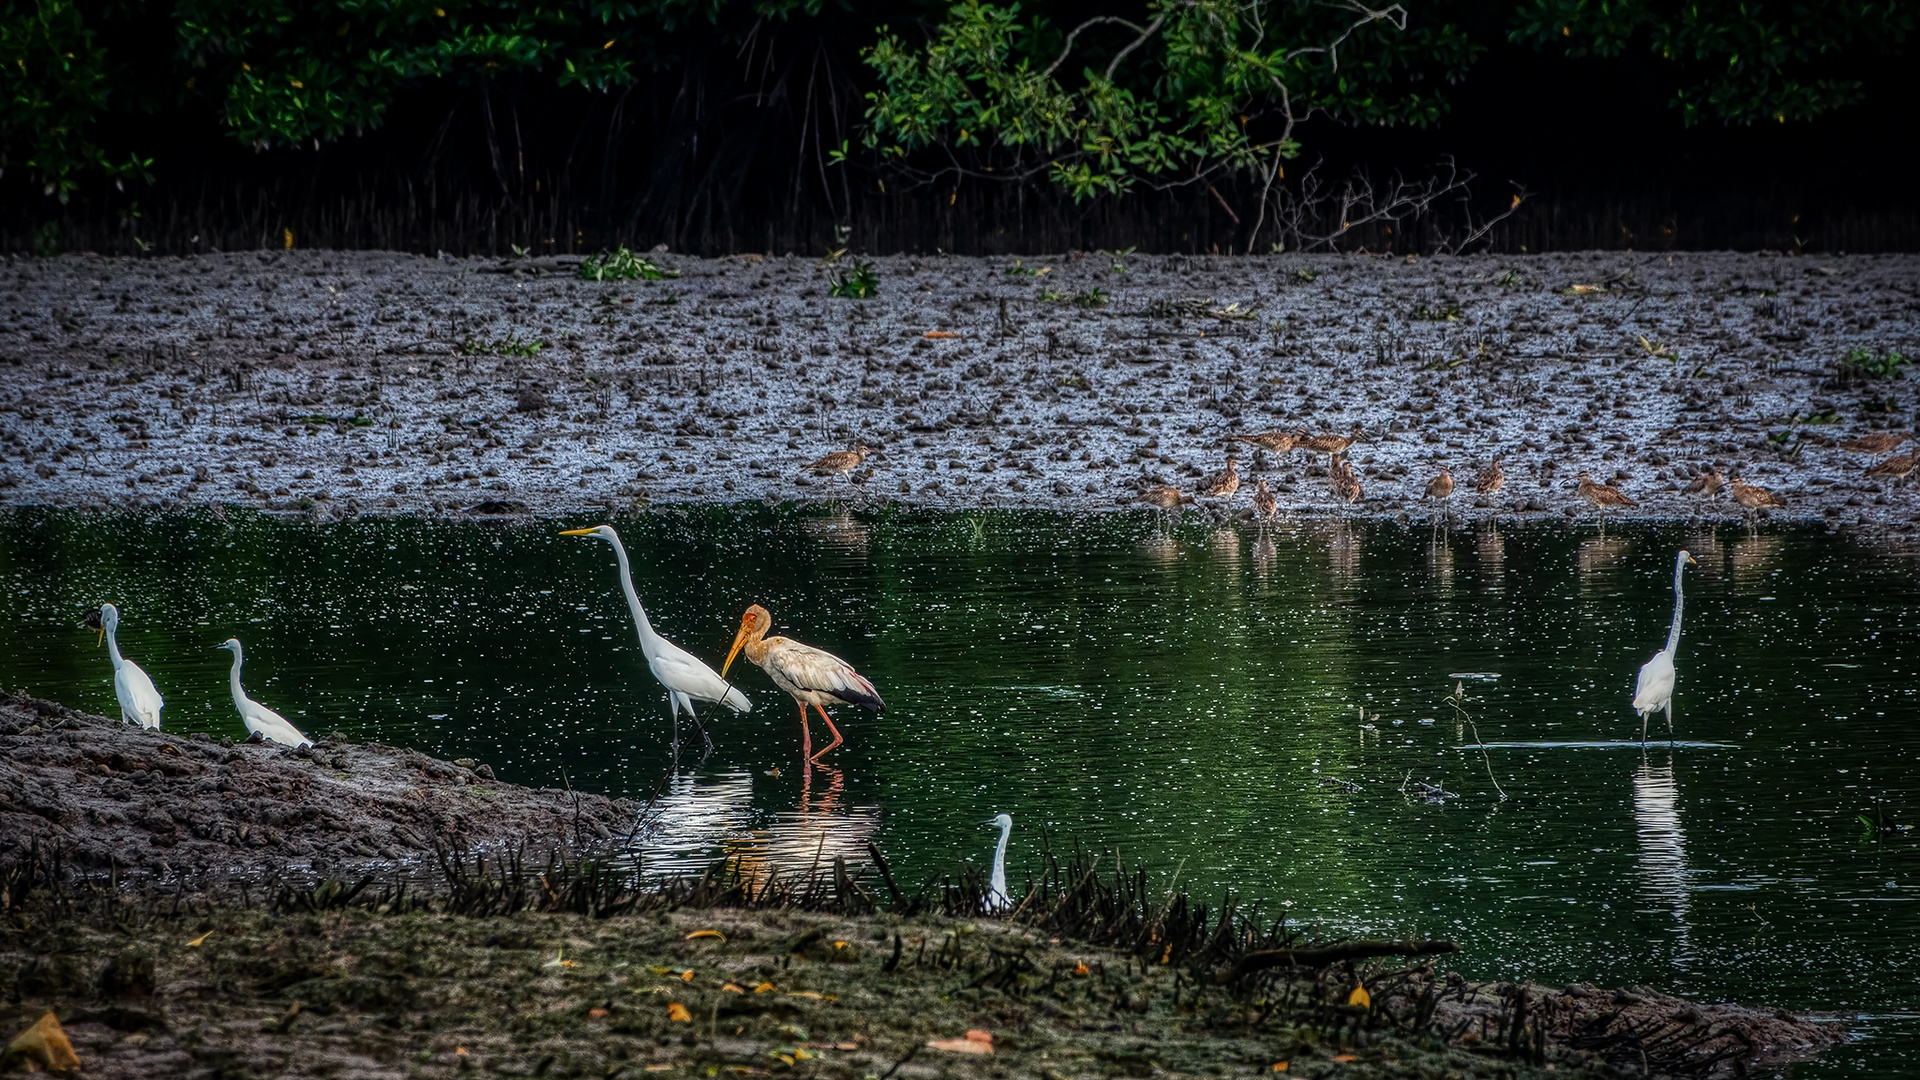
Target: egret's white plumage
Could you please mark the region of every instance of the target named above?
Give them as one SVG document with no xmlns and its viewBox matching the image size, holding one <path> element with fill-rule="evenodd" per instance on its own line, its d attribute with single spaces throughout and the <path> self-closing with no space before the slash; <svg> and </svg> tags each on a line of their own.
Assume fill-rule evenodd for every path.
<svg viewBox="0 0 1920 1080">
<path fill-rule="evenodd" d="M 1647 718 L 1653 712 L 1665 712 L 1671 738 L 1672 732 L 1672 696 L 1676 679 L 1674 659 L 1681 632 L 1683 601 L 1682 577 L 1685 565 L 1696 562 L 1688 551 L 1682 550 L 1677 555 L 1674 572 L 1674 607 L 1669 637 L 1665 648 L 1655 654 L 1639 671 L 1632 705 L 1643 721 L 1642 739 L 1645 743 Z"/>
<path fill-rule="evenodd" d="M 612 526 L 602 525 L 597 527 L 564 531 L 559 535 L 596 537 L 610 542 L 616 554 L 621 585 L 635 624 L 643 653 L 654 676 L 667 689 L 676 732 L 679 713 L 683 707 L 690 717 L 694 716 L 693 700 L 723 703 L 738 712 L 748 712 L 751 707 L 749 700 L 740 690 L 732 687 L 707 665 L 658 634 L 653 628 L 632 584 L 629 560 L 623 544 Z"/>
<path fill-rule="evenodd" d="M 799 706 L 803 728 L 803 756 L 813 762 L 845 741 L 823 706 L 838 703 L 856 705 L 878 713 L 886 707 L 873 685 L 846 661 L 823 650 L 780 636 L 766 637 L 772 618 L 766 608 L 754 603 L 744 613 L 740 627 L 722 670 L 723 674 L 743 648 L 751 662 L 762 668 L 780 688 L 790 694 Z M 833 734 L 833 742 L 817 753 L 812 752 L 806 706 L 812 705 Z"/>
<path fill-rule="evenodd" d="M 123 721 L 137 724 L 145 729 L 158 730 L 161 726 L 161 712 L 164 700 L 146 673 L 132 661 L 124 658 L 117 645 L 118 612 L 113 604 L 102 604 L 99 610 L 97 627 L 108 648 L 114 672 L 114 686 Z"/>
<path fill-rule="evenodd" d="M 1000 813 L 985 823 L 997 826 L 1001 831 L 993 859 L 988 894 L 984 900 L 989 911 L 1000 911 L 1011 905 L 1011 899 L 1006 888 L 1005 858 L 1013 822 L 1010 814 Z"/>
<path fill-rule="evenodd" d="M 292 747 L 310 745 L 310 740 L 281 715 L 246 696 L 241 684 L 241 672 L 243 661 L 242 646 L 238 639 L 231 639 L 213 648 L 229 650 L 234 656 L 230 672 L 230 692 L 248 734 L 259 734 L 266 740 Z"/>
</svg>

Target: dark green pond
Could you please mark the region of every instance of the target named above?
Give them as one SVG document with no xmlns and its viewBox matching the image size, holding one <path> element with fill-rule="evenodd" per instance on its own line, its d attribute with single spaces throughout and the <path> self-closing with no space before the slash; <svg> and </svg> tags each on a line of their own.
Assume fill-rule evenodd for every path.
<svg viewBox="0 0 1920 1080">
<path fill-rule="evenodd" d="M 750 665 L 737 676 L 756 708 L 711 724 L 715 752 L 701 761 L 697 734 L 674 767 L 663 695 L 646 670 L 605 543 L 553 535 L 587 520 L 513 529 L 398 521 L 309 526 L 244 515 L 108 519 L 21 511 L 0 520 L 0 682 L 113 716 L 110 667 L 79 614 L 104 600 L 122 606 L 122 645 L 167 695 L 166 728 L 242 734 L 226 692 L 226 636 L 246 643 L 248 691 L 302 727 L 490 762 L 503 778 L 662 799 L 670 829 L 644 861 L 655 870 L 700 866 L 722 851 L 794 870 L 875 839 L 910 882 L 986 861 L 995 833 L 979 823 L 999 810 L 1016 817 L 1010 874 L 1017 884 L 1044 826 L 1062 842 L 1118 851 L 1205 895 L 1230 889 L 1332 933 L 1458 938 L 1471 974 L 1648 986 L 1679 994 L 1872 1014 L 1864 1039 L 1795 1076 L 1907 1075 L 1920 1067 L 1920 949 L 1920 843 L 1903 831 L 1865 839 L 1858 815 L 1878 809 L 1907 824 L 1920 808 L 1920 593 L 1915 552 L 1807 533 L 1693 535 L 1680 530 L 1458 532 L 1436 543 L 1426 531 L 1307 522 L 1271 535 L 1186 528 L 1158 539 L 1147 519 L 700 512 L 621 519 L 642 597 L 662 633 L 717 666 L 748 602 L 771 608 L 778 631 L 842 654 L 875 682 L 890 706 L 882 717 L 841 710 L 848 741 L 825 768 L 801 769 L 793 704 Z M 1674 550 L 1693 550 L 1675 715 L 1679 744 L 1640 746 L 1630 699 L 1636 670 L 1666 639 Z M 1446 699 L 1460 683 L 1483 751 Z M 1457 795 L 1423 800 L 1421 782 Z"/>
</svg>

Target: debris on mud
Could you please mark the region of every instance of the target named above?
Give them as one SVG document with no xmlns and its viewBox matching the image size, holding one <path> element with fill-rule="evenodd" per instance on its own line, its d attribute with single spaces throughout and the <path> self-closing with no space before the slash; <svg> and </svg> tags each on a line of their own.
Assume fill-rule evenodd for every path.
<svg viewBox="0 0 1920 1080">
<path fill-rule="evenodd" d="M 1915 257 L 1623 252 L 1415 259 L 1346 256 L 1046 258 L 1044 287 L 995 259 L 896 256 L 873 260 L 867 299 L 827 295 L 842 266 L 793 257 L 695 259 L 653 254 L 676 279 L 580 280 L 577 260 L 432 258 L 369 252 L 258 252 L 168 259 L 13 258 L 0 265 L 0 412 L 0 500 L 20 504 L 170 508 L 223 503 L 322 517 L 512 507 L 539 515 L 660 503 L 849 498 L 954 507 L 1039 507 L 1073 512 L 1138 507 L 1140 493 L 1168 484 L 1187 494 L 1220 468 L 1236 434 L 1362 432 L 1342 462 L 1363 494 L 1351 508 L 1335 503 L 1320 454 L 1258 450 L 1242 464 L 1249 493 L 1264 479 L 1281 510 L 1379 517 L 1585 517 L 1575 478 L 1584 470 L 1637 502 L 1624 517 L 1738 519 L 1744 508 L 1687 486 L 1715 469 L 1781 496 L 1763 515 L 1847 526 L 1920 527 L 1920 509 L 1858 438 L 1911 431 L 1918 398 L 1901 367 L 1920 350 Z M 1499 460 L 1505 484 L 1437 506 L 1422 495 L 1440 465 L 1475 476 Z M 844 478 L 814 476 L 806 464 L 860 444 L 880 451 Z M 1204 512 L 1246 513 L 1229 495 Z M 1059 302 L 1098 291 L 1100 306 Z"/>
</svg>

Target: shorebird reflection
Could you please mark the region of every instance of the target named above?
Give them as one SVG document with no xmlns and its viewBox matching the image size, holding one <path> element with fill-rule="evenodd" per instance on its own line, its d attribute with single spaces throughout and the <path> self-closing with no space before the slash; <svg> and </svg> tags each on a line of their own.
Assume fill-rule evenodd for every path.
<svg viewBox="0 0 1920 1080">
<path fill-rule="evenodd" d="M 1686 842 L 1678 805 L 1678 788 L 1669 757 L 1667 765 L 1655 767 L 1644 758 L 1633 774 L 1633 812 L 1639 845 L 1636 863 L 1641 879 L 1641 895 L 1672 912 L 1675 922 L 1675 961 L 1683 961 L 1690 955 L 1690 902 Z"/>
<path fill-rule="evenodd" d="M 868 552 L 870 533 L 868 525 L 856 518 L 843 506 L 824 516 L 802 518 L 800 524 L 801 532 L 828 550 L 863 558 Z"/>
<path fill-rule="evenodd" d="M 842 770 L 817 767 L 803 770 L 800 802 L 796 810 L 756 815 L 753 808 L 754 775 L 744 771 L 705 776 L 680 772 L 670 778 L 667 792 L 656 801 L 652 827 L 638 839 L 637 869 L 646 877 L 700 876 L 721 859 L 756 887 L 776 877 L 801 889 L 815 875 L 831 883 L 835 857 L 844 857 L 851 867 L 867 863 L 866 843 L 879 829 L 878 806 L 842 807 L 846 784 Z"/>
</svg>

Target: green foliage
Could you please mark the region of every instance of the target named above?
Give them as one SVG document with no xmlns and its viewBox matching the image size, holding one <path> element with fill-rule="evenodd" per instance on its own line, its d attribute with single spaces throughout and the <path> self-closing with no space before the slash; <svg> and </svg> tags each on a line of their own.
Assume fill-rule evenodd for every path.
<svg viewBox="0 0 1920 1080">
<path fill-rule="evenodd" d="M 1896 351 L 1877 352 L 1866 348 L 1855 348 L 1840 363 L 1843 372 L 1851 376 L 1878 379 L 1891 379 L 1900 377 L 1903 368 L 1910 365 L 1910 359 Z"/>
<path fill-rule="evenodd" d="M 1920 9 L 1899 0 L 1851 0 L 1815 5 L 1785 0 L 1526 0 L 1517 14 L 1510 39 L 1543 47 L 1557 43 L 1573 56 L 1618 57 L 1630 48 L 1647 49 L 1683 80 L 1673 99 L 1689 127 L 1709 118 L 1749 125 L 1757 120 L 1806 120 L 1861 99 L 1863 82 L 1849 77 L 1861 53 L 1899 48 L 1920 24 Z"/>
<path fill-rule="evenodd" d="M 86 174 L 99 174 L 121 182 L 128 177 L 146 177 L 152 159 L 109 160 L 105 150 L 93 141 L 92 130 L 107 107 L 112 89 L 108 59 L 76 5 L 68 0 L 37 0 L 32 4 L 7 3 L 0 7 L 0 170 L 9 165 L 16 145 L 25 147 L 24 165 L 35 173 L 46 194 L 65 204 Z"/>
<path fill-rule="evenodd" d="M 662 280 L 679 278 L 679 270 L 666 269 L 644 258 L 622 245 L 615 251 L 584 259 L 578 266 L 577 275 L 584 280 L 600 281 L 617 280 Z"/>
<path fill-rule="evenodd" d="M 850 269 L 835 270 L 829 277 L 829 291 L 831 296 L 850 299 L 869 299 L 877 294 L 880 279 L 871 262 L 855 262 Z"/>
<path fill-rule="evenodd" d="M 1137 182 L 1184 183 L 1218 170 L 1261 168 L 1270 174 L 1300 149 L 1291 134 L 1297 120 L 1325 111 L 1355 122 L 1429 124 L 1444 112 L 1440 97 L 1413 84 L 1426 76 L 1460 77 L 1480 50 L 1457 26 L 1409 27 L 1406 11 L 1397 6 L 1375 11 L 1354 4 L 1308 5 L 1260 0 L 1152 0 L 1145 26 L 1112 15 L 1090 19 L 1063 35 L 1042 17 L 1022 22 L 1020 5 L 960 0 L 924 46 L 913 47 L 885 28 L 865 59 L 879 74 L 881 89 L 868 95 L 866 145 L 885 160 L 930 181 L 945 174 L 1018 181 L 1046 175 L 1080 199 L 1127 190 Z"/>
</svg>

